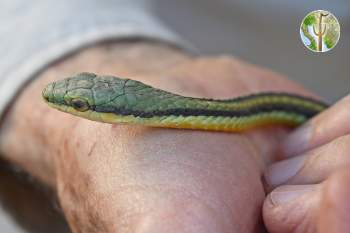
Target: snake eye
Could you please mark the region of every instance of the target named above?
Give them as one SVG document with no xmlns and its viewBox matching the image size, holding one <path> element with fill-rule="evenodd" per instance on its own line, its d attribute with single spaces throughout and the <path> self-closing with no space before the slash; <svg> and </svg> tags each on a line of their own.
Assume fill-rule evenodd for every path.
<svg viewBox="0 0 350 233">
<path fill-rule="evenodd" d="M 89 105 L 87 101 L 83 99 L 72 99 L 71 102 L 71 106 L 76 110 L 82 112 L 87 111 L 89 109 Z"/>
</svg>

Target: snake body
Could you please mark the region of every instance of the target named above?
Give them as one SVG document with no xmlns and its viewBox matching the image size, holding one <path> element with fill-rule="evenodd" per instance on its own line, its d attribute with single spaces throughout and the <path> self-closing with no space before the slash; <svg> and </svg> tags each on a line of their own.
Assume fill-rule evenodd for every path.
<svg viewBox="0 0 350 233">
<path fill-rule="evenodd" d="M 325 103 L 314 99 L 293 94 L 285 93 L 261 93 L 230 99 L 220 100 L 186 97 L 155 88 L 134 80 L 117 78 L 112 76 L 100 76 L 90 73 L 82 73 L 47 85 L 42 94 L 46 102 L 51 106 L 59 110 L 92 120 L 107 123 L 128 123 L 157 127 L 208 130 L 239 132 L 260 126 L 282 124 L 280 125 L 296 126 L 301 124 L 328 107 Z"/>
</svg>

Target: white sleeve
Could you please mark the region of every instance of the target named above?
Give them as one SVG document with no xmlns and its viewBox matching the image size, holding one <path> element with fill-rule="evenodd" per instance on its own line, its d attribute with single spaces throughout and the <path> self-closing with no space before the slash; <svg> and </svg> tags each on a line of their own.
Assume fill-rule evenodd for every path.
<svg viewBox="0 0 350 233">
<path fill-rule="evenodd" d="M 187 43 L 165 27 L 160 21 L 153 17 L 147 0 L 62 0 L 58 1 L 52 0 L 38 0 L 34 1 L 22 0 L 2 0 L 0 4 L 0 52 L 1 56 L 0 63 L 0 115 L 5 109 L 7 105 L 23 85 L 52 62 L 80 48 L 103 40 L 134 37 L 142 37 L 165 41 L 188 49 Z"/>
</svg>

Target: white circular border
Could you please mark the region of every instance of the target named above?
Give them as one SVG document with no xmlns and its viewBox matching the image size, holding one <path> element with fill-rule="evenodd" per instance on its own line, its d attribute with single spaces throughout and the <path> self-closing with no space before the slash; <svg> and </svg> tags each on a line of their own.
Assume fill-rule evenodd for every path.
<svg viewBox="0 0 350 233">
<path fill-rule="evenodd" d="M 306 15 L 302 20 L 299 29 L 299 36 L 302 43 L 307 49 L 313 52 L 318 53 L 325 53 L 330 51 L 334 49 L 337 45 L 340 39 L 341 33 L 341 26 L 338 19 L 334 14 L 329 11 L 325 10 L 321 10 L 319 9 L 320 10 L 315 10 L 308 13 Z M 325 51 L 320 51 L 314 50 L 308 47 L 304 42 L 301 35 L 302 31 L 301 28 L 306 17 L 315 12 L 320 12 L 318 11 L 323 11 L 328 13 L 332 15 L 335 19 L 339 26 L 339 34 L 338 38 L 333 47 Z"/>
</svg>

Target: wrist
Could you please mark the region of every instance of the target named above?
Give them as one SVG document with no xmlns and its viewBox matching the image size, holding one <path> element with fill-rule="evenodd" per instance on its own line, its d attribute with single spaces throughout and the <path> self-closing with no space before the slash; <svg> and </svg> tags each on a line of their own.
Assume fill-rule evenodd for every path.
<svg viewBox="0 0 350 233">
<path fill-rule="evenodd" d="M 164 45 L 166 44 L 139 41 L 135 42 L 130 42 L 106 43 L 80 51 L 64 60 L 53 65 L 43 72 L 24 89 L 16 100 L 12 105 L 3 120 L 0 132 L 0 151 L 5 158 L 18 165 L 36 177 L 48 184 L 54 185 L 55 181 L 55 157 L 60 150 L 65 144 L 65 140 L 72 129 L 81 119 L 51 109 L 42 101 L 41 92 L 46 84 L 60 78 L 63 78 L 74 73 L 85 71 L 107 74 L 113 74 L 122 76 L 147 76 L 160 72 L 175 63 L 182 61 L 188 57 L 177 49 Z"/>
</svg>

